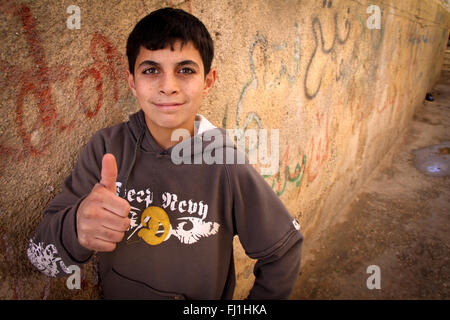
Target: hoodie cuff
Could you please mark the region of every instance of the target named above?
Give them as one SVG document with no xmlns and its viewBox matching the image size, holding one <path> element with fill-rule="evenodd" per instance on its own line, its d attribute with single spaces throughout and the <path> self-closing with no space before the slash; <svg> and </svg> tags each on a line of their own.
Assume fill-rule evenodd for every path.
<svg viewBox="0 0 450 320">
<path fill-rule="evenodd" d="M 93 251 L 86 248 L 81 245 L 78 240 L 76 225 L 76 215 L 79 205 L 83 201 L 85 197 L 84 197 L 79 200 L 77 204 L 67 211 L 63 220 L 62 225 L 62 232 L 61 236 L 62 244 L 65 250 L 68 254 L 70 258 L 77 263 L 83 263 L 87 262 L 92 255 Z"/>
</svg>

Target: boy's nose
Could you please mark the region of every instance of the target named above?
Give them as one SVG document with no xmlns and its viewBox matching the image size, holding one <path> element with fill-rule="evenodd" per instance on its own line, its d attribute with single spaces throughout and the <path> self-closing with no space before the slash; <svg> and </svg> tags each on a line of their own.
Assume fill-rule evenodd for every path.
<svg viewBox="0 0 450 320">
<path fill-rule="evenodd" d="M 164 73 L 160 79 L 160 93 L 167 95 L 171 95 L 178 92 L 179 90 L 178 82 L 175 76 L 175 75 L 168 73 Z"/>
</svg>

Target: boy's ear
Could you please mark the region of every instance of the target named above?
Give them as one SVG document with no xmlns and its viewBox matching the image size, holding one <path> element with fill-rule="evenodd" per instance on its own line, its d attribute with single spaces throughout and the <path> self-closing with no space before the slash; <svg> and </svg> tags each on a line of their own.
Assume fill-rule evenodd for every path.
<svg viewBox="0 0 450 320">
<path fill-rule="evenodd" d="M 211 68 L 205 78 L 205 85 L 203 91 L 203 96 L 206 96 L 207 94 L 213 86 L 216 80 L 216 70 L 213 68 Z"/>
<path fill-rule="evenodd" d="M 127 70 L 127 78 L 128 84 L 134 96 L 136 96 L 136 91 L 134 79 L 134 75 L 129 72 L 129 70 Z"/>
</svg>

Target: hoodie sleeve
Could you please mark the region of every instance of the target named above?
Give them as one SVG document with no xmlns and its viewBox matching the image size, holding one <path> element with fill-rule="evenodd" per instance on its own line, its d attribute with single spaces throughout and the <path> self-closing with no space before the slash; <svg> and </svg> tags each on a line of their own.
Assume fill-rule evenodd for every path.
<svg viewBox="0 0 450 320">
<path fill-rule="evenodd" d="M 290 214 L 284 205 L 268 184 L 256 170 L 250 164 L 229 166 L 230 184 L 233 201 L 234 228 L 247 255 L 253 259 L 257 259 L 254 269 L 255 283 L 249 294 L 248 299 L 254 300 L 259 299 L 288 299 L 292 291 L 300 270 L 301 252 L 303 237 L 297 222 Z"/>
<path fill-rule="evenodd" d="M 63 184 L 61 193 L 51 200 L 44 212 L 44 217 L 29 241 L 27 255 L 31 263 L 39 270 L 48 276 L 53 277 L 65 276 L 71 273 L 69 266 L 83 264 L 89 260 L 93 252 L 81 246 L 78 240 L 76 226 L 76 213 L 81 202 L 90 192 L 95 183 L 99 181 L 101 161 L 103 155 L 105 151 L 103 140 L 97 132 L 91 139 L 83 149 L 77 162 L 72 172 L 65 180 Z"/>
</svg>

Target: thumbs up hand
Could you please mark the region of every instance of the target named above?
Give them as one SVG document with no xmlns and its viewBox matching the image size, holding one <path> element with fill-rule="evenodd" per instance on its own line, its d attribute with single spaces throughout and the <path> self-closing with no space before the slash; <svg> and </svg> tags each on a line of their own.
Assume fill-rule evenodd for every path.
<svg viewBox="0 0 450 320">
<path fill-rule="evenodd" d="M 102 160 L 102 162 L 101 179 L 100 184 L 110 191 L 115 194 L 116 192 L 117 169 L 117 166 L 115 158 L 112 154 L 105 154 Z"/>
<path fill-rule="evenodd" d="M 116 248 L 116 244 L 122 240 L 125 232 L 130 227 L 130 221 L 128 217 L 130 210 L 130 205 L 125 199 L 121 198 L 116 195 L 117 166 L 115 158 L 112 154 L 105 154 L 102 160 L 101 179 L 99 183 L 95 184 L 91 192 L 81 203 L 77 212 L 77 220 L 76 224 L 79 243 L 85 248 L 101 252 L 112 251 Z"/>
</svg>

